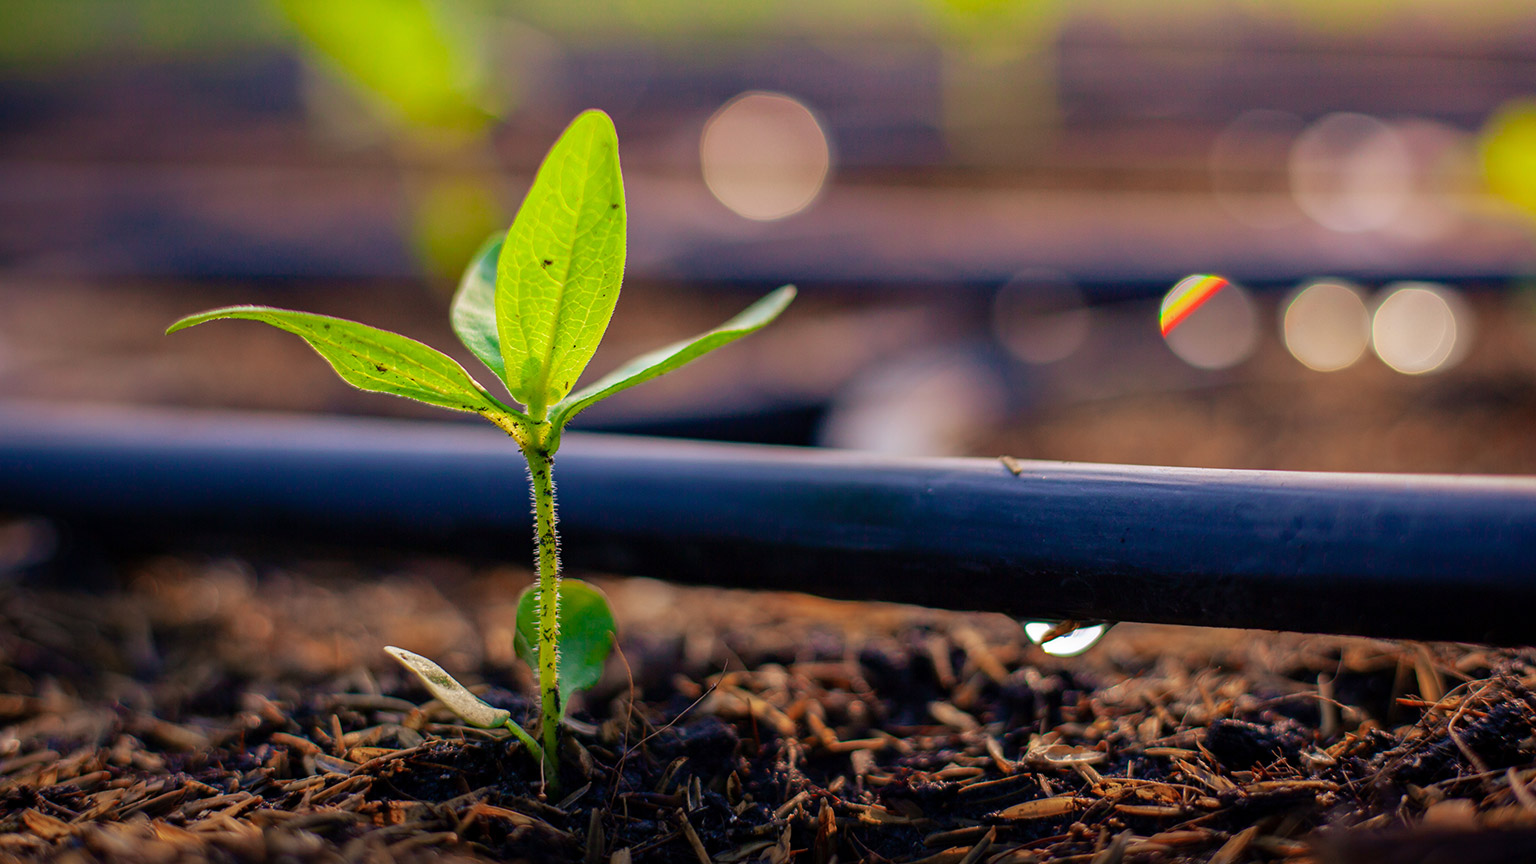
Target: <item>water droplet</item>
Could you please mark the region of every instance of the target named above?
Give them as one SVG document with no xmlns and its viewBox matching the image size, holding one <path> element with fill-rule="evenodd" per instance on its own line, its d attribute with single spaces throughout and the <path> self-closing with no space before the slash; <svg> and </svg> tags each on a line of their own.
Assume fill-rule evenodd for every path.
<svg viewBox="0 0 1536 864">
<path fill-rule="evenodd" d="M 1079 626 L 1042 643 L 1042 639 L 1052 632 L 1061 628 L 1061 622 L 1031 621 L 1023 625 L 1028 638 L 1048 654 L 1059 657 L 1077 656 L 1087 651 L 1099 642 L 1113 624 L 1107 623 L 1096 623 Z"/>
</svg>

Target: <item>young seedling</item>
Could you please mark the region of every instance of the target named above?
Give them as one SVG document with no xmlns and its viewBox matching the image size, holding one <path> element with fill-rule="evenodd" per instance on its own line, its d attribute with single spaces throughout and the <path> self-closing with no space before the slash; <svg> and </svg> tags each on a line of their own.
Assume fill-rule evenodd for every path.
<svg viewBox="0 0 1536 864">
<path fill-rule="evenodd" d="M 510 435 L 526 457 L 534 506 L 537 582 L 519 598 L 516 643 L 518 654 L 536 670 L 540 700 L 538 738 L 521 728 L 507 712 L 486 705 L 430 660 L 394 647 L 385 650 L 418 675 L 431 692 L 472 726 L 506 726 L 539 758 L 548 783 L 558 780 L 558 730 L 572 692 L 593 685 L 612 646 L 614 623 L 607 601 L 594 586 L 561 578 L 552 464 L 566 426 L 580 411 L 605 398 L 670 371 L 768 324 L 786 308 L 796 294 L 792 285 L 777 289 L 716 329 L 635 358 L 580 390 L 572 390 L 597 348 L 613 313 L 625 265 L 627 213 L 614 126 L 605 113 L 593 110 L 577 116 L 548 153 L 506 236 L 489 239 L 467 268 L 450 309 L 451 324 L 464 345 L 503 381 L 518 409 L 493 396 L 450 357 L 405 336 L 344 319 L 260 306 L 231 306 L 188 316 L 170 326 L 168 333 L 224 317 L 258 320 L 302 337 L 348 383 L 360 389 L 393 394 L 450 409 L 477 413 Z"/>
</svg>

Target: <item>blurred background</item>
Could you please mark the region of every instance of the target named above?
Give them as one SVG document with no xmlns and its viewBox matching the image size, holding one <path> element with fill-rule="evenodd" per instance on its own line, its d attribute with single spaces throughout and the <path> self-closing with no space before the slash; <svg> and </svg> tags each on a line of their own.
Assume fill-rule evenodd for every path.
<svg viewBox="0 0 1536 864">
<path fill-rule="evenodd" d="M 505 229 L 544 151 L 580 109 L 604 108 L 618 125 L 630 208 L 629 273 L 609 337 L 591 370 L 716 324 L 771 287 L 793 281 L 803 296 L 780 323 L 700 364 L 588 411 L 584 428 L 937 455 L 956 454 L 1217 467 L 1508 473 L 1536 473 L 1536 30 L 1529 0 L 1192 0 L 1178 5 L 1129 0 L 760 0 L 750 3 L 662 0 L 9 0 L 0 7 L 0 397 L 444 417 L 407 401 L 350 391 L 296 339 L 265 327 L 227 322 L 164 338 L 169 321 L 206 307 L 248 301 L 348 316 L 447 348 L 484 382 L 491 381 L 449 332 L 445 304 L 469 255 L 492 230 Z M 1165 333 L 1158 312 L 1184 277 L 1206 272 L 1231 280 Z"/>
</svg>

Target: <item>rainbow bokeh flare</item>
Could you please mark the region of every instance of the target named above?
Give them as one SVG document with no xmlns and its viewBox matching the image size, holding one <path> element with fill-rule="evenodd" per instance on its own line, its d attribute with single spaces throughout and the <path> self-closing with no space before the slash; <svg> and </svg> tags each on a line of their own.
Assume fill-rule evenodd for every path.
<svg viewBox="0 0 1536 864">
<path fill-rule="evenodd" d="M 1165 337 L 1200 306 L 1207 301 L 1229 283 L 1227 279 L 1215 275 L 1201 274 L 1186 277 L 1178 282 L 1163 299 L 1160 311 L 1160 329 Z"/>
</svg>

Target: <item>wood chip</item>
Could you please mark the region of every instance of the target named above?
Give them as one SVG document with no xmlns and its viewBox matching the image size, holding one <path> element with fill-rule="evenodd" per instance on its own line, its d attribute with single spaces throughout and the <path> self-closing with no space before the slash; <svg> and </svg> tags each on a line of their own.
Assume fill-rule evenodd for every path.
<svg viewBox="0 0 1536 864">
<path fill-rule="evenodd" d="M 360 790 L 366 790 L 373 784 L 373 777 L 366 775 L 354 775 L 345 778 L 334 784 L 314 794 L 309 803 L 315 805 L 322 804 L 344 794 Z"/>
<path fill-rule="evenodd" d="M 923 838 L 923 845 L 931 847 L 942 846 L 948 848 L 966 844 L 973 844 L 995 829 L 990 826 L 971 826 L 963 828 L 933 833 Z"/>
<path fill-rule="evenodd" d="M 792 797 L 774 811 L 773 815 L 775 819 L 783 819 L 809 797 L 809 793 L 805 791 L 801 791 Z"/>
<path fill-rule="evenodd" d="M 996 837 L 997 831 L 995 825 L 974 845 L 960 861 L 959 864 L 976 864 L 990 849 Z"/>
<path fill-rule="evenodd" d="M 993 764 L 1006 776 L 1014 774 L 1016 769 L 1015 764 L 1006 759 L 1000 742 L 993 736 L 989 735 L 985 739 L 985 746 L 988 756 L 993 760 Z"/>
<path fill-rule="evenodd" d="M 0 775 L 11 774 L 36 765 L 57 760 L 60 754 L 50 749 L 45 749 L 29 754 L 0 761 Z"/>
<path fill-rule="evenodd" d="M 1207 829 L 1184 829 L 1160 832 L 1147 838 L 1148 841 L 1175 848 L 1202 845 L 1210 842 L 1220 836 L 1217 832 Z"/>
<path fill-rule="evenodd" d="M 1145 755 L 1155 757 L 1188 759 L 1200 756 L 1199 751 L 1184 748 L 1149 746 L 1142 751 Z"/>
<path fill-rule="evenodd" d="M 462 824 L 466 825 L 477 819 L 492 819 L 503 820 L 517 827 L 536 830 L 554 836 L 575 839 L 571 834 L 538 817 L 510 809 L 479 802 L 470 807 Z"/>
<path fill-rule="evenodd" d="M 1210 864 L 1236 864 L 1246 852 L 1258 834 L 1259 826 L 1255 825 L 1247 828 L 1234 835 L 1226 841 L 1210 860 Z"/>
<path fill-rule="evenodd" d="M 287 733 L 278 732 L 271 734 L 270 739 L 272 743 L 295 749 L 303 754 L 315 755 L 324 751 L 319 746 L 305 738 Z"/>
<path fill-rule="evenodd" d="M 30 808 L 22 812 L 22 821 L 31 832 L 41 838 L 51 842 L 59 840 L 72 835 L 75 831 L 69 824 L 57 818 Z"/>
<path fill-rule="evenodd" d="M 1281 792 L 1307 790 L 1338 791 L 1340 787 L 1337 783 L 1324 780 L 1298 780 L 1289 780 L 1259 781 L 1247 784 L 1241 787 L 1242 791 L 1247 794 L 1261 794 Z"/>
<path fill-rule="evenodd" d="M 122 808 L 118 814 L 118 818 L 123 819 L 135 813 L 143 812 L 148 815 L 158 815 L 178 805 L 186 796 L 188 790 L 184 787 L 178 787 Z"/>
<path fill-rule="evenodd" d="M 1073 813 L 1087 805 L 1089 799 L 1082 799 L 1070 796 L 1059 796 L 1056 797 L 1036 799 L 1011 806 L 997 813 L 996 818 L 1007 820 L 1029 820 L 1059 817 Z"/>
<path fill-rule="evenodd" d="M 355 767 L 352 773 L 377 773 L 381 767 L 391 761 L 414 755 L 427 748 L 425 744 L 417 747 L 396 750 L 385 753 Z"/>
<path fill-rule="evenodd" d="M 1185 815 L 1187 811 L 1184 807 L 1173 805 L 1139 804 L 1114 804 L 1114 810 L 1124 815 L 1154 818 L 1173 818 Z"/>
<path fill-rule="evenodd" d="M 714 864 L 697 833 L 689 821 L 686 813 L 679 813 L 681 831 L 688 844 L 701 864 Z"/>
<path fill-rule="evenodd" d="M 1213 792 L 1220 794 L 1232 791 L 1238 788 L 1236 783 L 1225 777 L 1218 775 L 1203 767 L 1180 758 L 1176 758 L 1173 763 L 1185 777 L 1204 786 Z"/>
<path fill-rule="evenodd" d="M 928 704 L 929 712 L 935 719 L 944 725 L 962 732 L 974 731 L 980 728 L 980 723 L 972 716 L 947 702 L 937 701 Z"/>
</svg>

